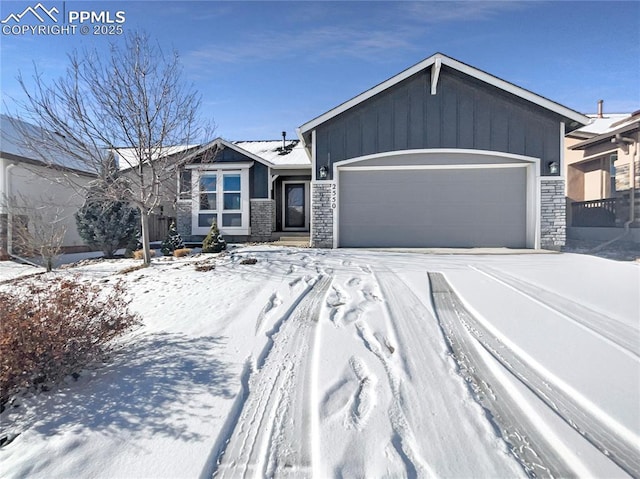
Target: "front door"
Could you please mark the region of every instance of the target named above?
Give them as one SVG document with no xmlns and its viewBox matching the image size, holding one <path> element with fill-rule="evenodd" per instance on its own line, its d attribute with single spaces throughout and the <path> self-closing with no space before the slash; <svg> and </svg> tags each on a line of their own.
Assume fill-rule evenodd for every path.
<svg viewBox="0 0 640 479">
<path fill-rule="evenodd" d="M 304 229 L 306 225 L 306 216 L 305 183 L 284 183 L 284 229 Z"/>
</svg>

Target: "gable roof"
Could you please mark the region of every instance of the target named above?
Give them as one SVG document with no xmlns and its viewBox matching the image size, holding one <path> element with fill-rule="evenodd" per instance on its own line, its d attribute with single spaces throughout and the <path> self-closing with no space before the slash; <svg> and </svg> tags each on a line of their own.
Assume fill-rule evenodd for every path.
<svg viewBox="0 0 640 479">
<path fill-rule="evenodd" d="M 436 68 L 438 72 L 442 64 L 482 81 L 544 108 L 576 123 L 576 126 L 588 124 L 589 119 L 584 115 L 525 89 L 440 53 L 439 52 L 364 92 L 300 126 L 297 131 L 300 138 L 304 141 L 304 135 L 321 124 L 331 119 L 408 78 L 428 68 Z M 568 131 L 575 128 L 567 128 Z"/>
<path fill-rule="evenodd" d="M 193 148 L 193 151 L 184 158 L 185 161 L 195 158 L 204 152 L 212 148 L 222 149 L 229 148 L 234 150 L 250 159 L 258 162 L 270 168 L 311 168 L 311 163 L 306 151 L 298 140 L 287 140 L 283 146 L 282 140 L 255 141 L 236 141 L 232 142 L 221 138 L 217 138 L 209 142 L 197 147 L 173 147 L 178 151 L 184 150 L 188 148 Z"/>
</svg>

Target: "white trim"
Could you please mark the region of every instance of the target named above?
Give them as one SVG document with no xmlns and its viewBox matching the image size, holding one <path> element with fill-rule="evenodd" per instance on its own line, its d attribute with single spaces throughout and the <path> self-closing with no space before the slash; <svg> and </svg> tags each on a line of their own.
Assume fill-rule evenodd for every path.
<svg viewBox="0 0 640 479">
<path fill-rule="evenodd" d="M 321 115 L 299 127 L 299 136 L 301 137 L 307 132 L 314 129 L 319 125 L 374 96 L 410 77 L 432 66 L 438 59 L 445 65 L 521 98 L 531 102 L 567 118 L 584 125 L 589 124 L 589 118 L 577 112 L 513 84 L 439 53 L 436 54 L 407 69 L 402 72 Z"/>
<path fill-rule="evenodd" d="M 316 131 L 315 128 L 312 132 L 312 145 L 311 173 L 311 178 L 312 182 L 317 180 L 316 175 L 317 163 L 316 165 L 317 160 L 316 155 L 316 147 L 317 143 L 316 138 Z M 301 137 L 302 139 L 302 135 L 298 135 Z"/>
<path fill-rule="evenodd" d="M 184 169 L 198 170 L 202 171 L 225 170 L 229 169 L 234 170 L 243 169 L 247 169 L 251 168 L 252 164 L 248 162 L 242 163 L 227 163 L 223 162 L 221 163 L 211 163 L 199 164 L 187 165 Z"/>
<path fill-rule="evenodd" d="M 192 158 L 198 155 L 202 152 L 214 146 L 222 146 L 233 149 L 237 152 L 246 156 L 252 160 L 257 161 L 267 166 L 274 166 L 272 163 L 228 141 L 221 138 L 216 138 L 209 143 L 192 154 L 187 156 L 188 159 Z M 211 163 L 207 163 L 210 164 L 216 163 L 214 158 L 214 161 Z"/>
<path fill-rule="evenodd" d="M 389 157 L 398 157 L 415 154 L 431 155 L 447 154 L 495 157 L 510 159 L 525 162 L 539 162 L 540 158 L 502 152 L 487 150 L 445 148 L 438 148 L 436 149 L 417 149 L 392 151 L 368 155 L 341 161 L 334 164 L 334 172 L 337 167 L 343 167 L 350 164 L 370 160 Z"/>
<path fill-rule="evenodd" d="M 526 207 L 527 211 L 526 226 L 526 245 L 528 248 L 539 249 L 540 247 L 541 210 L 540 205 L 541 199 L 540 170 L 538 165 L 534 164 L 530 164 L 527 168 L 526 175 Z"/>
<path fill-rule="evenodd" d="M 449 164 L 427 165 L 396 165 L 374 166 L 351 166 L 339 167 L 341 171 L 380 171 L 403 170 L 434 170 L 455 169 L 459 170 L 470 169 L 481 169 L 504 168 L 519 168 L 528 166 L 531 163 L 509 163 L 487 164 L 477 163 L 475 164 Z"/>
<path fill-rule="evenodd" d="M 564 144 L 565 138 L 565 130 L 566 130 L 564 122 L 560 122 L 560 158 L 559 171 L 561 176 L 565 176 L 565 148 Z"/>
<path fill-rule="evenodd" d="M 442 62 L 441 58 L 436 58 L 432 69 L 431 70 L 431 88 L 430 95 L 437 95 L 437 85 L 439 78 Z"/>
<path fill-rule="evenodd" d="M 564 177 L 540 177 L 540 159 L 534 157 L 482 150 L 433 149 L 431 150 L 410 150 L 381 153 L 343 161 L 334 164 L 333 173 L 334 180 L 326 183 L 334 183 L 336 190 L 337 204 L 333 216 L 333 248 L 339 248 L 339 216 L 340 212 L 339 191 L 340 171 L 390 171 L 413 170 L 459 170 L 482 169 L 515 168 L 526 168 L 525 192 L 526 198 L 525 239 L 527 248 L 539 249 L 541 242 L 541 207 L 541 180 L 563 181 Z M 409 165 L 367 166 L 345 166 L 356 163 L 378 158 L 407 155 L 418 153 L 430 156 L 446 153 L 454 153 L 466 156 L 470 155 L 479 157 L 492 156 L 518 160 L 518 163 L 487 163 L 436 165 Z"/>
<path fill-rule="evenodd" d="M 311 215 L 311 206 L 310 181 L 306 180 L 288 180 L 286 181 L 282 181 L 281 213 L 282 231 L 310 231 Z M 286 199 L 285 186 L 288 184 L 304 184 L 305 218 L 305 225 L 302 227 L 286 227 Z"/>
<path fill-rule="evenodd" d="M 217 208 L 215 212 L 208 210 L 216 215 L 219 230 L 221 234 L 225 235 L 244 236 L 250 234 L 250 229 L 249 166 L 241 168 L 231 169 L 226 168 L 210 169 L 199 169 L 192 177 L 192 191 L 191 214 L 192 221 L 191 228 L 191 234 L 196 235 L 206 235 L 209 231 L 210 227 L 202 227 L 198 226 L 199 204 L 199 179 L 202 174 L 216 174 L 216 203 Z M 224 202 L 223 174 L 238 173 L 241 177 L 241 210 L 237 210 L 227 211 L 227 213 L 240 213 L 242 220 L 242 227 L 222 227 L 222 216 L 225 212 L 223 208 Z"/>
</svg>

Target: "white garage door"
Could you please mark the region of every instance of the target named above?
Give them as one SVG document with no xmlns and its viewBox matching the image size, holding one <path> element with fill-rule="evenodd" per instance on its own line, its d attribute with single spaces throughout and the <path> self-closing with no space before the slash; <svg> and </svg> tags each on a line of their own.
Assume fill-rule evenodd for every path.
<svg viewBox="0 0 640 479">
<path fill-rule="evenodd" d="M 380 170 L 345 169 L 339 173 L 339 247 L 503 247 L 526 248 L 527 178 L 525 167 L 504 167 L 498 168 Z"/>
</svg>

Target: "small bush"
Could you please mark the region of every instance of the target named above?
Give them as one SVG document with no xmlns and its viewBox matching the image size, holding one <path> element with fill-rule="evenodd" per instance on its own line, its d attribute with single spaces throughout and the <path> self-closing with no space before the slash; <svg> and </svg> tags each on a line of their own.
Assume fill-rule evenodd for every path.
<svg viewBox="0 0 640 479">
<path fill-rule="evenodd" d="M 192 250 L 188 248 L 181 248 L 173 251 L 173 256 L 176 257 L 182 257 L 186 256 L 190 254 Z"/>
<path fill-rule="evenodd" d="M 209 232 L 203 241 L 203 245 L 202 250 L 203 253 L 218 253 L 226 249 L 226 242 L 220 234 L 216 222 L 212 223 L 212 224 Z"/>
<path fill-rule="evenodd" d="M 110 292 L 103 292 L 104 285 L 93 285 L 70 279 L 57 278 L 28 284 L 22 293 L 0 292 L 0 306 L 3 318 L 0 322 L 0 405 L 4 405 L 19 389 L 35 387 L 37 391 L 45 388 L 48 384 L 57 382 L 70 374 L 76 374 L 85 366 L 95 361 L 104 359 L 111 341 L 139 323 L 139 316 L 128 311 L 128 302 L 124 297 L 124 287 L 117 283 Z"/>
<path fill-rule="evenodd" d="M 143 259 L 143 250 L 140 249 L 133 252 L 133 258 L 136 259 Z M 154 257 L 155 255 L 155 250 L 150 250 L 150 257 Z"/>
<path fill-rule="evenodd" d="M 167 236 L 163 242 L 162 241 L 161 250 L 162 254 L 166 256 L 171 256 L 174 251 L 178 249 L 183 249 L 184 247 L 183 241 L 181 236 L 178 232 L 175 222 L 171 222 Z"/>
</svg>

